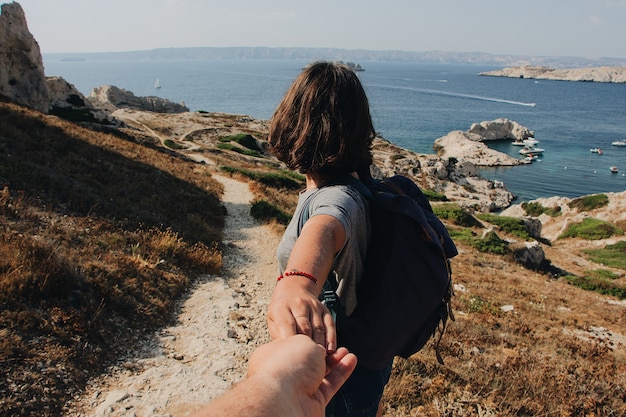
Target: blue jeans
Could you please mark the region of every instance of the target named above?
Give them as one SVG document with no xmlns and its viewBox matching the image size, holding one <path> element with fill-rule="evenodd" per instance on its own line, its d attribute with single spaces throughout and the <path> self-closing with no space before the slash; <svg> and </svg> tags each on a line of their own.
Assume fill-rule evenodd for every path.
<svg viewBox="0 0 626 417">
<path fill-rule="evenodd" d="M 339 417 L 375 417 L 377 412 L 379 403 L 382 397 L 383 391 L 385 386 L 389 380 L 391 372 L 393 359 L 386 367 L 378 371 L 374 371 L 363 368 L 357 365 L 356 369 L 332 400 L 326 410 L 326 416 Z"/>
</svg>

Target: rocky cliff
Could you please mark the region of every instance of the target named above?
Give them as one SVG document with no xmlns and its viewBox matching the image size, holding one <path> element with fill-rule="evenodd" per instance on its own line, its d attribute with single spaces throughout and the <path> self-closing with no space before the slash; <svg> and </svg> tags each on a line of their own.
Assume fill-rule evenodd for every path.
<svg viewBox="0 0 626 417">
<path fill-rule="evenodd" d="M 0 95 L 9 101 L 43 112 L 48 112 L 49 96 L 44 73 L 44 68 L 39 46 L 28 29 L 25 15 L 21 6 L 17 3 L 9 3 L 1 5 L 0 20 Z"/>
<path fill-rule="evenodd" d="M 108 112 L 112 112 L 120 108 L 124 108 L 161 113 L 179 113 L 190 111 L 184 104 L 178 104 L 162 98 L 154 96 L 141 97 L 135 96 L 132 92 L 113 86 L 108 85 L 99 87 L 93 89 L 88 98 L 89 102 L 96 108 L 104 110 Z"/>
<path fill-rule="evenodd" d="M 488 147 L 484 142 L 492 140 L 522 140 L 534 136 L 533 132 L 527 128 L 507 119 L 498 119 L 491 121 L 485 121 L 473 124 L 467 132 L 454 131 L 434 141 L 434 145 L 438 152 L 439 157 L 446 158 L 453 158 L 461 162 L 468 162 L 477 166 L 510 166 L 519 165 L 525 162 Z"/>
<path fill-rule="evenodd" d="M 543 66 L 523 66 L 519 67 L 514 67 L 493 71 L 480 73 L 480 75 L 489 76 L 495 76 L 517 78 L 542 79 L 551 80 L 580 81 L 600 82 L 621 83 L 626 83 L 626 66 L 616 67 L 611 67 L 607 66 L 586 68 L 568 69 L 556 69 Z"/>
<path fill-rule="evenodd" d="M 95 122 L 111 124 L 113 121 L 109 114 L 120 108 L 127 108 L 164 113 L 175 113 L 189 111 L 187 107 L 159 97 L 136 97 L 133 93 L 116 87 L 106 86 L 94 89 L 89 98 L 85 98 L 73 85 L 60 77 L 46 77 L 39 45 L 29 31 L 24 11 L 18 3 L 13 2 L 1 5 L 0 24 L 0 97 L 11 102 L 46 113 L 51 113 L 70 120 Z"/>
</svg>

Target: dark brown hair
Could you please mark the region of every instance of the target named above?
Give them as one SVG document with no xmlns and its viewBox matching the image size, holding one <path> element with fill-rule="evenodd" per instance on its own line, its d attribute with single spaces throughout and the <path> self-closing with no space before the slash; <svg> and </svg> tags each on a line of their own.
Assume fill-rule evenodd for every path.
<svg viewBox="0 0 626 417">
<path fill-rule="evenodd" d="M 372 163 L 371 144 L 375 134 L 370 114 L 368 101 L 364 90 L 356 74 L 347 65 L 325 62 L 317 62 L 304 69 L 288 90 L 274 113 L 269 130 L 269 147 L 271 152 L 291 169 L 297 170 L 302 173 L 313 173 L 325 177 L 330 177 L 355 171 L 359 167 L 368 167 Z"/>
</svg>

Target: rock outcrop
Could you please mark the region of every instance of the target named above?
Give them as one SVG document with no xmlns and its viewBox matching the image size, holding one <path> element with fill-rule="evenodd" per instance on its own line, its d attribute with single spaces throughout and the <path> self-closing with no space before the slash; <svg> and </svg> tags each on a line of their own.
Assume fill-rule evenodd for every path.
<svg viewBox="0 0 626 417">
<path fill-rule="evenodd" d="M 38 111 L 47 112 L 49 104 L 49 96 L 45 78 L 43 62 L 38 44 L 28 29 L 24 11 L 18 3 L 6 3 L 1 6 L 0 19 L 0 96 L 10 101 Z"/>
<path fill-rule="evenodd" d="M 565 69 L 556 69 L 543 66 L 521 66 L 480 73 L 479 75 L 518 78 L 573 81 L 601 82 L 616 83 L 626 83 L 626 67 L 611 67 L 607 66 L 587 68 Z"/>
<path fill-rule="evenodd" d="M 94 107 L 110 112 L 123 108 L 160 113 L 180 113 L 187 112 L 190 110 L 186 106 L 155 96 L 140 97 L 136 96 L 132 92 L 110 85 L 94 88 L 87 98 Z"/>
<path fill-rule="evenodd" d="M 490 212 L 509 207 L 515 196 L 507 190 L 502 182 L 489 180 L 481 176 L 476 166 L 471 161 L 461 161 L 430 154 L 421 154 L 401 148 L 381 138 L 376 138 L 373 144 L 372 150 L 376 171 L 373 175 L 379 177 L 401 174 L 411 178 L 423 187 L 446 195 L 448 199 L 468 208 L 482 212 Z M 486 146 L 478 142 L 472 142 L 481 145 Z"/>
<path fill-rule="evenodd" d="M 483 121 L 479 123 L 474 123 L 467 132 L 475 140 L 481 141 L 498 140 L 505 140 L 507 139 L 521 141 L 534 136 L 534 132 L 514 121 L 504 118 L 500 118 L 492 121 Z"/>
<path fill-rule="evenodd" d="M 74 85 L 68 82 L 61 77 L 48 77 L 46 78 L 50 99 L 49 113 L 73 121 L 79 121 L 94 122 L 104 124 L 111 124 L 115 121 L 108 112 L 96 108 L 85 98 L 83 94 L 76 89 Z"/>
<path fill-rule="evenodd" d="M 521 141 L 528 138 L 534 137 L 534 132 L 516 122 L 503 118 L 490 121 L 484 121 L 473 124 L 467 132 L 457 131 L 450 132 L 445 136 L 435 140 L 434 146 L 441 158 L 453 158 L 462 163 L 469 162 L 476 166 L 511 166 L 523 164 L 527 162 L 490 148 L 482 142 L 496 140 L 512 140 Z"/>
<path fill-rule="evenodd" d="M 460 131 L 452 131 L 445 136 L 435 140 L 434 145 L 440 157 L 445 158 L 453 158 L 461 162 L 470 162 L 477 166 L 513 166 L 521 164 L 525 162 L 490 148 L 480 140 L 479 142 L 476 135 Z"/>
</svg>

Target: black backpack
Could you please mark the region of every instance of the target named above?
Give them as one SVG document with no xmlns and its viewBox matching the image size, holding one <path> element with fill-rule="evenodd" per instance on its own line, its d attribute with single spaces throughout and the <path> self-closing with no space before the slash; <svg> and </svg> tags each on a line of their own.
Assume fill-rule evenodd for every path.
<svg viewBox="0 0 626 417">
<path fill-rule="evenodd" d="M 350 316 L 346 316 L 335 293 L 337 284 L 332 270 L 326 282 L 323 293 L 324 302 L 336 317 L 336 322 L 339 346 L 345 346 L 358 357 L 360 365 L 373 370 L 382 369 L 395 355 L 407 358 L 420 350 L 439 328 L 441 333 L 435 347 L 438 362 L 443 363 L 439 350 L 439 343 L 449 317 L 454 320 L 450 302 L 452 294 L 452 285 L 449 258 L 456 256 L 458 252 L 444 225 L 433 212 L 429 202 L 417 185 L 407 177 L 397 175 L 382 181 L 375 180 L 368 176 L 362 181 L 350 176 L 334 183 L 354 186 L 369 201 L 372 234 L 367 253 L 363 277 L 357 288 L 357 307 Z M 300 221 L 301 227 L 309 216 L 308 207 L 304 207 Z"/>
</svg>

